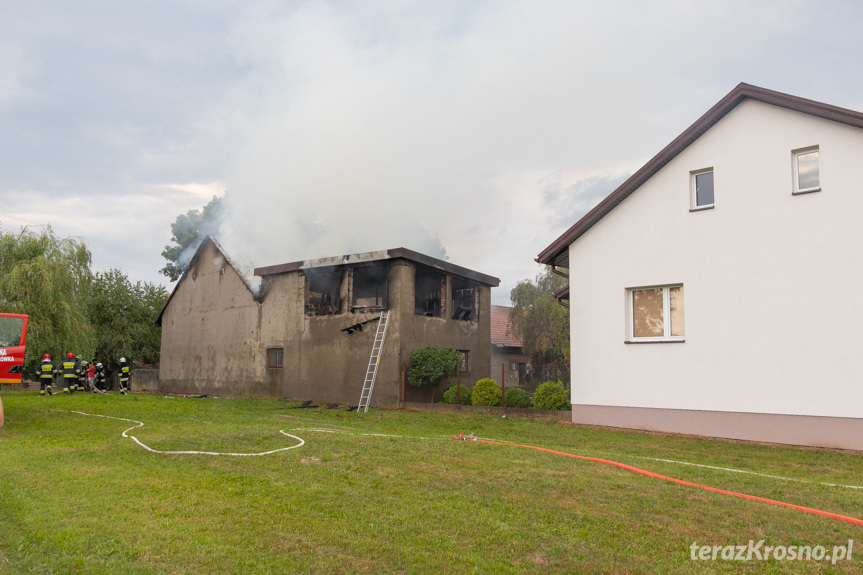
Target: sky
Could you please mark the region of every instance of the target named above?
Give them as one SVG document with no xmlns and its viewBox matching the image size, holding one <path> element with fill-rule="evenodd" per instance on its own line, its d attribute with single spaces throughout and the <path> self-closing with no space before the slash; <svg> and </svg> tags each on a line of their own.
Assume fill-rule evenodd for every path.
<svg viewBox="0 0 863 575">
<path fill-rule="evenodd" d="M 0 229 L 7 233 L 50 225 L 57 236 L 81 238 L 92 251 L 94 272 L 117 267 L 131 279 L 174 287 L 160 274 L 175 218 L 223 196 L 227 211 L 214 234 L 240 270 L 342 254 L 406 247 L 501 279 L 492 303 L 508 306 L 511 287 L 542 272 L 535 256 L 741 82 L 863 112 L 863 3 L 851 1 L 642 1 L 382 0 L 378 1 L 134 0 L 0 0 Z"/>
</svg>

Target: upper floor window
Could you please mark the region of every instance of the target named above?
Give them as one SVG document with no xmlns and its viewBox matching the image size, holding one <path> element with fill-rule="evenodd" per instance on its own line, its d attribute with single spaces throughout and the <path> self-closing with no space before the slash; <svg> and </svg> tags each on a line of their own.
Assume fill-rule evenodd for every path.
<svg viewBox="0 0 863 575">
<path fill-rule="evenodd" d="M 359 266 L 355 268 L 353 274 L 351 312 L 381 311 L 387 307 L 387 270 L 385 266 L 378 264 L 371 264 L 366 266 Z"/>
<path fill-rule="evenodd" d="M 451 284 L 452 292 L 451 299 L 452 305 L 450 314 L 452 319 L 478 321 L 478 289 L 476 285 L 464 279 L 453 277 Z"/>
<path fill-rule="evenodd" d="M 691 172 L 691 189 L 690 193 L 691 199 L 691 209 L 694 210 L 710 208 L 714 207 L 714 174 L 713 167 L 701 170 Z"/>
<path fill-rule="evenodd" d="M 813 146 L 807 148 L 796 150 L 792 152 L 793 160 L 793 166 L 794 186 L 793 193 L 804 193 L 820 191 L 819 146 Z"/>
<path fill-rule="evenodd" d="M 447 300 L 446 295 L 446 276 L 438 271 L 419 266 L 417 266 L 415 274 L 415 314 L 431 317 L 445 317 Z"/>
<path fill-rule="evenodd" d="M 635 288 L 628 290 L 629 312 L 630 319 L 628 341 L 638 342 L 657 341 L 683 341 L 685 334 L 683 285 L 678 285 L 641 288 Z"/>
</svg>

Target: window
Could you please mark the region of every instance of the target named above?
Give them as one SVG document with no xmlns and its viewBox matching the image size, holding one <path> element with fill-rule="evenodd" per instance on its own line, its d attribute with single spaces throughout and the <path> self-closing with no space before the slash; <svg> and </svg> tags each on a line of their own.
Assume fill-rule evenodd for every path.
<svg viewBox="0 0 863 575">
<path fill-rule="evenodd" d="M 417 266 L 415 276 L 415 314 L 431 317 L 444 317 L 446 313 L 446 276 L 437 271 Z"/>
<path fill-rule="evenodd" d="M 628 290 L 630 329 L 628 341 L 637 342 L 660 341 L 683 341 L 685 333 L 683 285 L 642 288 L 635 288 Z"/>
<path fill-rule="evenodd" d="M 310 269 L 305 271 L 305 309 L 306 315 L 330 315 L 339 313 L 340 305 L 340 289 L 342 274 L 340 269 L 328 269 Z"/>
<path fill-rule="evenodd" d="M 714 175 L 713 168 L 709 168 L 698 171 L 691 172 L 691 210 L 697 210 L 711 208 L 714 206 Z"/>
<path fill-rule="evenodd" d="M 793 193 L 804 193 L 820 191 L 819 147 L 817 146 L 807 148 L 798 150 L 792 152 L 793 158 L 793 166 L 794 186 Z"/>
<path fill-rule="evenodd" d="M 459 366 L 459 371 L 463 373 L 470 373 L 470 350 L 458 350 L 462 355 L 462 360 Z"/>
<path fill-rule="evenodd" d="M 268 368 L 283 368 L 283 363 L 284 355 L 283 348 L 271 348 L 267 350 L 268 360 Z"/>
<path fill-rule="evenodd" d="M 453 277 L 451 284 L 452 290 L 452 311 L 451 315 L 452 319 L 477 321 L 478 317 L 477 310 L 477 289 L 476 285 L 462 279 Z"/>
<path fill-rule="evenodd" d="M 353 275 L 352 294 L 353 292 L 351 311 L 356 312 L 381 311 L 386 308 L 387 286 L 387 270 L 385 266 L 372 264 L 367 266 L 359 266 L 354 269 Z"/>
</svg>

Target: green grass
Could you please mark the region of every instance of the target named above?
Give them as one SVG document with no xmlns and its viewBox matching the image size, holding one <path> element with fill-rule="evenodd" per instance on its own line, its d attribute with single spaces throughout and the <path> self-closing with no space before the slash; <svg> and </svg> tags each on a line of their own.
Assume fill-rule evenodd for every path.
<svg viewBox="0 0 863 575">
<path fill-rule="evenodd" d="M 546 420 L 392 410 L 359 414 L 337 409 L 296 409 L 287 401 L 81 394 L 41 398 L 36 391 L 3 388 L 6 425 L 0 432 L 0 575 L 27 573 L 145 574 L 266 573 L 858 573 L 863 563 L 863 526 L 670 483 L 605 465 L 522 448 L 451 440 L 459 433 L 614 460 L 678 478 L 863 519 L 863 490 L 821 486 L 819 482 L 863 486 L 863 454 L 790 448 L 584 428 Z M 763 539 L 766 545 L 839 545 L 856 540 L 852 561 L 692 561 L 689 545 L 742 545 Z M 143 421 L 145 426 L 128 432 L 154 449 L 259 452 L 295 444 L 278 430 L 304 438 L 304 447 L 258 457 L 154 454 L 120 435 L 134 423 L 76 414 L 72 411 Z M 801 480 L 790 481 L 645 459 L 665 459 L 746 470 Z"/>
</svg>

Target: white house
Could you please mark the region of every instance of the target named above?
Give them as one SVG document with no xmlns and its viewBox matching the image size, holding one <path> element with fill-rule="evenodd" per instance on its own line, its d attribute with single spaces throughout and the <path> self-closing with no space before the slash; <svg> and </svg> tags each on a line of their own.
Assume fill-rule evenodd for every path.
<svg viewBox="0 0 863 575">
<path fill-rule="evenodd" d="M 863 450 L 863 160 L 863 114 L 745 84 L 739 85 L 539 255 L 536 261 L 569 270 L 570 288 L 559 293 L 570 302 L 573 422 L 751 440 Z"/>
</svg>

